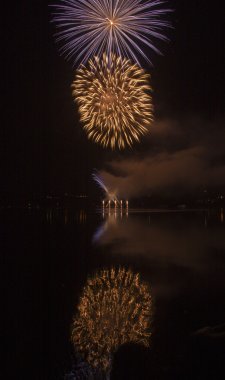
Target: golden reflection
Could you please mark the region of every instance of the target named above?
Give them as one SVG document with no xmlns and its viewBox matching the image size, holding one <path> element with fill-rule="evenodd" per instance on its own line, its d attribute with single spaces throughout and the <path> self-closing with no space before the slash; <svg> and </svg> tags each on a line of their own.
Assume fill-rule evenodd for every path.
<svg viewBox="0 0 225 380">
<path fill-rule="evenodd" d="M 85 210 L 81 209 L 79 213 L 78 218 L 80 224 L 85 224 L 87 219 L 87 214 Z"/>
<path fill-rule="evenodd" d="M 224 210 L 225 209 L 221 208 L 220 217 L 221 223 L 225 222 L 224 221 Z"/>
<path fill-rule="evenodd" d="M 206 229 L 208 226 L 208 217 L 206 213 L 205 216 L 204 223 Z"/>
<path fill-rule="evenodd" d="M 129 214 L 129 204 L 127 200 L 126 202 L 126 206 L 123 207 L 123 203 L 122 199 L 121 201 L 114 200 L 112 201 L 110 200 L 106 203 L 104 200 L 102 203 L 102 215 L 104 219 L 105 215 L 106 215 L 110 218 L 113 214 L 116 219 L 120 211 L 120 217 L 122 218 L 124 213 L 127 217 Z"/>
<path fill-rule="evenodd" d="M 109 270 L 102 270 L 96 274 L 93 278 L 88 279 L 87 283 L 83 290 L 78 307 L 78 312 L 73 321 L 71 338 L 76 350 L 80 353 L 89 364 L 106 372 L 110 372 L 113 353 L 122 345 L 130 342 L 142 344 L 149 347 L 150 329 L 150 322 L 152 311 L 152 299 L 148 285 L 140 280 L 140 275 L 128 270 L 121 268 L 117 270 L 113 268 Z"/>
<path fill-rule="evenodd" d="M 64 224 L 67 225 L 68 223 L 68 211 L 69 210 L 65 209 L 64 218 Z"/>
</svg>

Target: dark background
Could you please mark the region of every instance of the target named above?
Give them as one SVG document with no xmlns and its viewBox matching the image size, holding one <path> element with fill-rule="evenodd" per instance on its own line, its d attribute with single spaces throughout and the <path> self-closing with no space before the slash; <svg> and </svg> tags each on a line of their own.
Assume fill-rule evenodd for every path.
<svg viewBox="0 0 225 380">
<path fill-rule="evenodd" d="M 149 140 L 135 147 L 132 152 L 109 152 L 88 141 L 78 121 L 78 114 L 72 100 L 70 86 L 74 76 L 72 66 L 59 56 L 53 37 L 54 28 L 50 23 L 50 10 L 47 1 L 28 1 L 6 2 L 1 6 L 3 28 L 3 39 L 1 48 L 3 94 L 3 116 L 1 146 L 1 181 L 0 196 L 7 201 L 17 197 L 27 198 L 34 195 L 91 193 L 96 187 L 90 176 L 94 168 L 102 169 L 107 161 L 149 150 Z M 6 245 L 4 261 L 7 267 L 2 277 L 7 296 L 6 308 L 2 312 L 6 320 L 3 328 L 9 332 L 4 352 L 7 350 L 6 379 L 26 379 L 41 380 L 62 379 L 65 373 L 71 369 L 70 325 L 79 295 L 87 277 L 101 266 L 126 265 L 138 271 L 146 267 L 139 259 L 132 263 L 130 259 L 122 260 L 109 255 L 108 249 L 96 252 L 91 245 L 91 239 L 99 220 L 90 221 L 86 224 L 71 222 L 66 225 L 64 211 L 51 222 L 47 219 L 48 211 L 17 210 L 13 209 L 7 211 L 1 220 L 1 237 Z M 164 56 L 152 57 L 154 67 L 146 69 L 151 72 L 154 90 L 155 119 L 168 118 L 175 119 L 196 116 L 206 121 L 206 128 L 224 117 L 224 50 L 222 33 L 224 24 L 223 12 L 219 1 L 209 3 L 204 0 L 170 0 L 175 10 L 171 17 L 174 29 L 169 32 L 171 43 L 161 46 Z M 160 342 L 165 343 L 165 351 L 160 360 L 155 362 L 156 374 L 166 370 L 161 379 L 182 379 L 204 378 L 220 380 L 218 374 L 223 364 L 220 347 L 210 343 L 190 345 L 183 339 L 183 325 L 190 323 L 193 330 L 206 325 L 212 326 L 224 322 L 223 303 L 223 277 L 224 265 L 222 249 L 215 253 L 215 261 L 211 275 L 199 279 L 198 272 L 194 283 L 191 271 L 184 279 L 185 293 L 166 304 L 159 299 L 158 311 L 161 316 L 158 329 Z M 130 361 L 123 366 L 137 377 L 144 360 L 141 378 L 147 377 L 152 363 L 142 350 L 137 356 L 136 350 L 124 347 L 125 354 L 122 358 Z M 161 274 L 170 284 L 176 276 L 184 278 L 180 267 L 170 268 L 165 266 Z M 183 357 L 178 361 L 181 341 L 187 353 L 181 352 L 185 357 L 188 370 L 183 365 Z M 172 368 L 163 368 L 167 360 L 175 362 Z M 120 355 L 114 369 L 114 378 L 117 378 L 119 363 Z M 190 304 L 190 316 L 183 313 L 183 309 Z M 150 266 L 149 272 L 150 280 L 154 275 L 155 267 Z M 173 331 L 180 340 L 174 348 Z M 126 372 L 119 378 L 132 379 Z M 80 218 L 72 213 L 71 218 Z M 176 325 L 181 315 L 181 324 Z M 181 371 L 174 375 L 174 369 Z"/>
<path fill-rule="evenodd" d="M 71 96 L 70 86 L 74 76 L 72 65 L 59 56 L 53 37 L 55 26 L 49 23 L 51 19 L 49 1 L 19 1 L 14 3 L 4 3 L 2 10 L 2 17 L 5 24 L 4 31 L 5 48 L 2 57 L 4 66 L 3 77 L 3 91 L 5 116 L 3 140 L 3 162 L 4 177 L 1 188 L 2 195 L 7 198 L 20 194 L 24 195 L 53 193 L 58 194 L 70 193 L 75 194 L 91 192 L 95 186 L 89 179 L 93 168 L 102 169 L 105 162 L 119 156 L 126 157 L 126 152 L 119 153 L 107 151 L 88 141 L 78 121 L 79 117 Z M 209 2 L 202 0 L 180 1 L 171 0 L 170 4 L 174 11 L 170 16 L 174 29 L 168 31 L 171 43 L 160 46 L 164 56 L 151 56 L 154 67 L 144 66 L 151 73 L 154 91 L 153 98 L 156 119 L 188 117 L 194 115 L 200 116 L 204 120 L 215 122 L 223 117 L 224 93 L 223 28 L 224 24 L 222 8 L 219 1 Z M 132 154 L 148 148 L 148 142 L 134 147 Z"/>
</svg>

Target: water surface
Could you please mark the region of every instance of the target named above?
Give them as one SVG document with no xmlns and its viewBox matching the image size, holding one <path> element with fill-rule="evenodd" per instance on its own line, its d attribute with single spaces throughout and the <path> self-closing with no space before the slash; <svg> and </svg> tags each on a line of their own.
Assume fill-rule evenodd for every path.
<svg viewBox="0 0 225 380">
<path fill-rule="evenodd" d="M 10 335 L 9 378 L 50 380 L 63 379 L 65 375 L 77 370 L 73 346 L 70 340 L 71 324 L 86 282 L 102 269 L 123 268 L 139 274 L 141 280 L 149 286 L 153 302 L 149 348 L 140 344 L 125 344 L 118 349 L 112 360 L 111 379 L 210 379 L 221 380 L 225 378 L 224 362 L 225 350 L 225 226 L 223 210 L 207 211 L 165 212 L 131 212 L 92 213 L 85 210 L 48 210 L 8 210 L 4 217 L 6 250 L 5 259 L 6 266 L 5 281 L 8 300 L 6 305 L 8 317 L 6 327 Z"/>
</svg>

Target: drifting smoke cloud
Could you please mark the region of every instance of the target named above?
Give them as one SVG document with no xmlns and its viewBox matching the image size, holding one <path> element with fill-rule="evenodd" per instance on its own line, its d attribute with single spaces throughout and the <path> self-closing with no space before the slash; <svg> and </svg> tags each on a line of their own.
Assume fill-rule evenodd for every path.
<svg viewBox="0 0 225 380">
<path fill-rule="evenodd" d="M 101 174 L 104 181 L 111 189 L 118 189 L 119 196 L 124 197 L 134 197 L 148 195 L 152 192 L 166 192 L 175 190 L 178 191 L 191 191 L 199 187 L 216 187 L 225 185 L 225 151 L 224 147 L 225 137 L 225 129 L 219 122 L 217 126 L 210 124 L 206 125 L 206 123 L 197 119 L 193 119 L 188 122 L 180 124 L 174 121 L 166 121 L 159 123 L 155 127 L 150 138 L 150 152 L 139 153 L 135 158 L 126 158 L 108 163 L 109 171 L 102 170 Z M 209 134 L 202 133 L 207 130 Z"/>
</svg>

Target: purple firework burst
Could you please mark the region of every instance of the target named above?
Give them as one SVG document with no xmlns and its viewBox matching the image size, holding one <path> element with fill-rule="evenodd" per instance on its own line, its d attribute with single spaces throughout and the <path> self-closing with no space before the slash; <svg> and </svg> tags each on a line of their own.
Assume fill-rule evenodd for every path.
<svg viewBox="0 0 225 380">
<path fill-rule="evenodd" d="M 113 53 L 123 57 L 130 58 L 139 64 L 137 53 L 150 62 L 149 58 L 144 51 L 144 46 L 158 53 L 160 53 L 155 44 L 156 39 L 167 40 L 167 37 L 163 33 L 164 28 L 170 27 L 170 23 L 163 17 L 172 10 L 165 8 L 165 1 L 161 0 L 61 0 L 59 4 L 53 5 L 54 9 L 52 21 L 57 26 L 56 40 L 60 45 L 60 52 L 68 59 L 78 62 L 84 63 L 94 55 L 101 55 L 104 51 L 108 56 Z"/>
</svg>

